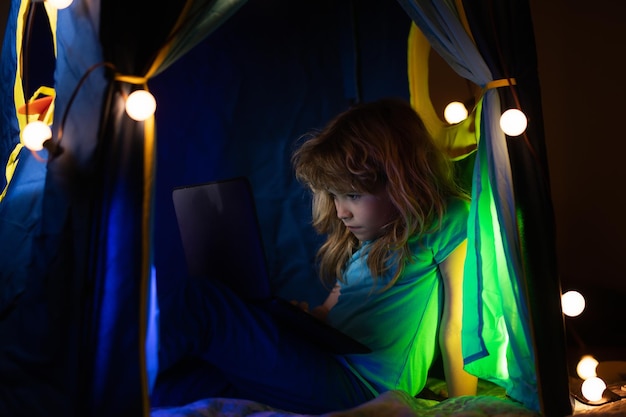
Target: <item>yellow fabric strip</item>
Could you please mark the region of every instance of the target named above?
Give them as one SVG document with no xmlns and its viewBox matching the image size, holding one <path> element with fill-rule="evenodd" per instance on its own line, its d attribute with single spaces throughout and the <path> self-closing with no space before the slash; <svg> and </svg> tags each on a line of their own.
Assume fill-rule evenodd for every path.
<svg viewBox="0 0 626 417">
<path fill-rule="evenodd" d="M 17 167 L 19 161 L 18 156 L 23 146 L 21 143 L 17 143 L 10 155 L 7 162 L 5 170 L 6 180 L 6 185 L 3 190 L 0 194 L 0 203 L 5 196 L 11 179 Z"/>
<path fill-rule="evenodd" d="M 117 81 L 133 84 L 140 85 L 146 85 L 148 78 L 139 76 L 128 75 L 118 74 L 120 73 L 116 74 L 115 73 L 114 79 Z"/>
<path fill-rule="evenodd" d="M 156 168 L 155 159 L 156 150 L 155 147 L 155 120 L 154 115 L 144 121 L 144 172 L 143 191 L 142 214 L 142 269 L 140 285 L 139 322 L 139 340 L 143 342 L 139 344 L 139 348 L 141 376 L 141 384 L 143 403 L 144 417 L 148 417 L 150 408 L 148 375 L 147 366 L 145 341 L 148 327 L 148 303 L 149 289 L 152 267 L 152 252 L 151 248 L 152 236 L 152 222 L 155 169 Z"/>
<path fill-rule="evenodd" d="M 34 93 L 31 97 L 30 100 L 31 102 L 35 100 L 37 97 L 41 95 L 50 96 L 54 97 L 56 94 L 54 88 L 45 86 L 40 86 Z"/>
<path fill-rule="evenodd" d="M 139 346 L 141 374 L 141 379 L 144 417 L 148 417 L 150 408 L 149 393 L 149 387 L 145 343 L 148 326 L 148 299 L 152 265 L 152 252 L 151 248 L 152 234 L 152 210 L 153 204 L 155 169 L 155 126 L 154 115 L 144 122 L 144 182 L 142 209 L 142 269 L 140 286 L 139 323 L 139 340 L 143 341 Z M 165 60 L 175 39 L 174 35 L 185 21 L 189 12 L 194 4 L 194 0 L 187 0 L 172 31 L 166 43 L 160 48 L 159 52 L 144 77 L 116 75 L 115 80 L 137 84 L 142 84 L 147 90 L 147 80 L 155 73 Z"/>
<path fill-rule="evenodd" d="M 54 109 L 54 99 L 43 115 L 39 114 L 31 113 L 29 115 L 29 122 L 33 120 L 40 120 L 49 125 L 52 125 L 53 121 Z M 30 103 L 34 102 L 38 98 L 43 95 L 43 96 L 56 97 L 56 92 L 53 88 L 45 86 L 40 86 L 34 93 L 28 101 Z"/>
<path fill-rule="evenodd" d="M 140 343 L 139 350 L 141 371 L 144 417 L 148 417 L 150 408 L 148 374 L 145 347 L 147 329 L 148 299 L 152 265 L 152 253 L 151 249 L 152 233 L 153 181 L 155 177 L 155 130 L 154 115 L 144 122 L 144 182 L 142 212 L 142 270 L 140 286 L 140 306 L 139 339 L 145 342 Z M 147 81 L 158 69 L 164 61 L 175 39 L 174 35 L 183 24 L 194 3 L 194 0 L 187 0 L 167 41 L 160 50 L 144 77 L 134 76 L 127 76 L 119 74 L 115 76 L 115 80 L 135 84 L 142 84 L 147 90 Z"/>
<path fill-rule="evenodd" d="M 443 123 L 437 115 L 430 99 L 429 88 L 429 56 L 431 47 L 429 42 L 413 21 L 410 29 L 408 43 L 407 59 L 408 63 L 408 75 L 410 98 L 411 105 L 422 118 L 428 131 L 433 138 L 438 138 L 443 127 Z"/>
<path fill-rule="evenodd" d="M 172 29 L 168 38 L 165 44 L 160 48 L 159 52 L 156 57 L 146 75 L 147 78 L 149 78 L 160 68 L 162 64 L 165 60 L 176 38 L 175 34 L 178 32 L 186 20 L 191 9 L 194 3 L 194 0 L 187 0 L 178 18 L 176 23 Z"/>
<path fill-rule="evenodd" d="M 475 151 L 477 145 L 476 126 L 476 117 L 480 117 L 480 111 L 474 111 L 464 122 L 454 125 L 447 125 L 437 114 L 431 100 L 429 90 L 429 56 L 431 49 L 429 42 L 418 27 L 412 22 L 409 35 L 407 56 L 410 102 L 412 106 L 422 119 L 428 131 L 440 148 L 445 151 L 452 160 L 460 160 Z"/>
<path fill-rule="evenodd" d="M 16 38 L 17 64 L 14 85 L 14 105 L 15 117 L 18 123 L 18 127 L 21 132 L 27 123 L 27 117 L 20 117 L 17 113 L 17 109 L 25 104 L 25 94 L 23 90 L 22 83 L 23 68 L 22 65 L 22 53 L 23 35 L 25 32 L 25 28 L 27 12 L 31 4 L 31 0 L 22 0 L 18 12 L 16 31 Z M 0 195 L 0 202 L 4 199 L 8 188 L 19 162 L 19 155 L 23 145 L 20 137 L 20 142 L 16 144 L 14 149 L 9 156 L 5 169 L 6 184 Z M 56 8 L 52 14 L 47 6 L 46 8 L 51 26 L 56 57 Z M 54 89 L 47 87 L 40 87 L 32 97 L 35 98 L 41 94 L 54 96 Z M 51 125 L 54 106 L 53 103 L 49 108 L 43 121 Z"/>
<path fill-rule="evenodd" d="M 491 81 L 487 83 L 483 89 L 483 91 L 485 91 L 491 89 L 510 86 L 516 85 L 516 79 L 514 78 L 508 78 L 504 79 L 500 79 Z"/>
<path fill-rule="evenodd" d="M 148 374 L 145 342 L 148 326 L 148 300 L 152 266 L 152 209 L 153 205 L 155 169 L 155 124 L 154 115 L 144 121 L 144 171 L 142 211 L 142 250 L 139 310 L 139 340 L 143 342 L 139 344 L 139 352 L 141 376 L 141 383 L 144 417 L 148 417 L 150 408 Z M 175 39 L 173 35 L 177 32 L 185 20 L 194 3 L 194 0 L 187 0 L 175 26 L 170 33 L 170 37 L 160 50 L 147 73 L 143 76 L 116 74 L 114 78 L 118 81 L 143 86 L 147 91 L 147 83 L 150 78 L 158 69 L 164 61 Z"/>
</svg>

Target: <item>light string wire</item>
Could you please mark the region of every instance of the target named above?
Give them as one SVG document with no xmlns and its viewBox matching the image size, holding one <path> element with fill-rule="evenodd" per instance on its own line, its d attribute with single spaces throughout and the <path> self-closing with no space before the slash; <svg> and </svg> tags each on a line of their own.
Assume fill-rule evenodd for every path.
<svg viewBox="0 0 626 417">
<path fill-rule="evenodd" d="M 154 59 L 149 61 L 153 63 L 146 76 L 125 75 L 117 72 L 115 65 L 106 61 L 94 64 L 89 68 L 81 78 L 74 89 L 63 114 L 58 130 L 56 141 L 48 140 L 44 142 L 45 146 L 48 150 L 51 157 L 59 155 L 61 151 L 60 145 L 63 135 L 63 130 L 71 107 L 80 89 L 89 75 L 97 68 L 104 66 L 112 71 L 114 75 L 113 79 L 119 82 L 140 85 L 148 92 L 147 81 L 155 70 L 155 66 L 157 66 L 163 61 L 164 57 L 162 51 L 169 48 L 161 48 L 154 53 Z M 24 68 L 23 89 L 27 95 L 28 79 L 28 71 L 30 56 L 30 41 L 33 22 L 34 9 L 33 2 L 28 5 L 27 25 L 25 31 L 25 37 L 21 47 L 22 51 L 20 55 L 22 62 L 22 68 Z M 192 20 L 194 16 L 190 11 L 192 2 L 187 1 L 184 6 L 177 22 L 165 41 L 165 45 L 169 46 L 182 31 L 186 26 L 188 22 Z M 27 125 L 30 113 L 29 104 L 29 100 L 25 100 L 25 119 Z M 39 161 L 46 161 L 33 150 L 30 151 Z M 126 100 L 127 94 L 122 91 L 122 95 Z"/>
<path fill-rule="evenodd" d="M 95 70 L 103 66 L 111 70 L 115 81 L 132 84 L 139 85 L 147 90 L 147 77 L 121 74 L 111 62 L 104 61 L 95 64 L 88 68 L 78 82 L 69 99 L 57 131 L 56 141 L 51 139 L 44 141 L 44 147 L 48 150 L 50 157 L 58 156 L 62 150 L 60 146 L 63 136 L 65 124 L 71 108 L 79 90 L 84 84 L 89 75 Z M 36 4 L 30 3 L 28 7 L 24 37 L 21 47 L 21 51 L 20 56 L 23 70 L 23 76 L 22 80 L 25 105 L 24 108 L 25 126 L 29 123 L 30 110 L 29 101 L 26 97 L 28 95 L 29 81 L 30 47 L 32 30 Z M 47 161 L 39 155 L 36 151 L 31 150 L 32 155 L 41 162 Z M 123 98 L 127 99 L 127 94 L 122 91 Z"/>
</svg>

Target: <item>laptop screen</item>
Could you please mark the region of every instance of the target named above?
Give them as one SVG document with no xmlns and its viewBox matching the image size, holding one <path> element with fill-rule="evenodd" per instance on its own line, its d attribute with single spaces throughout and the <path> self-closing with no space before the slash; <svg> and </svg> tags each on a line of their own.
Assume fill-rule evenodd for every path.
<svg viewBox="0 0 626 417">
<path fill-rule="evenodd" d="M 221 281 L 244 299 L 260 299 L 270 297 L 270 286 L 265 255 L 251 187 L 249 182 L 244 176 L 232 179 L 180 187 L 173 190 L 172 197 L 189 273 L 193 276 L 207 276 Z"/>
</svg>

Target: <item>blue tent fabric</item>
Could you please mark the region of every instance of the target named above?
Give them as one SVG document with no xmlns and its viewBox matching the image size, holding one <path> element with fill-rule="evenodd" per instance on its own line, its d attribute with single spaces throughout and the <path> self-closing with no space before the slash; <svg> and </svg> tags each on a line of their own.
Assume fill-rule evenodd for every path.
<svg viewBox="0 0 626 417">
<path fill-rule="evenodd" d="M 29 238 L 32 244 L 28 262 L 24 264 L 24 291 L 11 310 L 0 322 L 0 393 L 0 415 L 74 415 L 85 397 L 79 393 L 89 379 L 89 369 L 85 364 L 90 353 L 83 344 L 84 330 L 84 300 L 86 285 L 77 271 L 84 267 L 85 257 L 76 256 L 76 249 L 86 246 L 80 237 L 89 227 L 89 214 L 81 199 L 92 192 L 79 173 L 89 165 L 90 139 L 96 136 L 98 122 L 90 116 L 100 113 L 100 103 L 91 99 L 102 79 L 97 72 L 86 83 L 87 88 L 77 96 L 85 101 L 72 109 L 81 122 L 66 124 L 62 146 L 66 151 L 44 163 L 33 160 L 25 149 L 6 197 L 0 204 L 12 205 L 12 216 L 25 216 L 26 210 L 31 209 L 30 215 L 38 218 Z M 89 36 L 93 22 L 89 18 L 89 4 L 83 4 L 81 8 L 70 9 L 77 14 L 60 13 L 58 22 L 64 29 L 58 40 L 59 59 L 56 63 L 55 85 L 77 85 L 81 74 L 98 59 L 98 47 L 86 47 L 93 38 Z M 18 238 L 14 237 L 2 245 L 8 256 L 15 256 L 27 248 L 15 245 Z M 58 91 L 55 110 L 64 109 L 71 97 L 71 90 Z M 70 60 L 65 58 L 67 49 L 84 48 L 84 52 Z M 32 185 L 29 191 L 39 193 L 35 204 L 25 191 L 29 181 Z M 55 113 L 55 120 L 61 120 L 61 115 Z M 13 7 L 17 7 L 20 1 L 13 1 Z"/>
<path fill-rule="evenodd" d="M 18 156 L 19 161 L 5 198 L 0 205 L 0 242 L 10 242 L 14 250 L 0 250 L 0 263 L 3 267 L 3 271 L 0 275 L 0 317 L 8 314 L 10 309 L 14 307 L 17 300 L 25 290 L 28 276 L 28 269 L 31 263 L 31 252 L 33 240 L 37 233 L 41 213 L 44 184 L 47 166 L 27 149 L 22 147 Z M 38 158 L 46 158 L 46 151 Z"/>
<path fill-rule="evenodd" d="M 166 293 L 168 286 L 174 285 L 186 268 L 171 199 L 173 187 L 239 176 L 247 176 L 252 184 L 275 291 L 282 296 L 318 303 L 326 294 L 317 277 L 314 264 L 315 251 L 321 240 L 310 226 L 310 204 L 308 191 L 295 181 L 290 162 L 291 151 L 301 134 L 321 126 L 357 99 L 357 77 L 362 81 L 361 99 L 365 101 L 388 95 L 408 98 L 408 83 L 406 73 L 406 48 L 410 19 L 395 2 L 384 2 L 374 6 L 372 2 L 357 2 L 355 12 L 357 35 L 353 34 L 350 1 L 282 2 L 269 9 L 260 1 L 250 1 L 206 40 L 153 80 L 150 85 L 159 103 L 157 108 L 158 148 L 156 201 L 155 259 L 159 289 Z M 185 80 L 186 88 L 178 88 L 181 79 Z"/>
<path fill-rule="evenodd" d="M 17 122 L 13 87 L 16 79 L 17 62 L 16 39 L 17 19 L 19 8 L 16 2 L 12 2 L 0 56 L 0 120 L 0 165 L 4 168 L 9 156 L 19 142 L 19 127 Z M 16 254 L 12 251 L 3 247 L 0 250 L 0 264 L 6 272 L 0 275 L 0 317 L 2 317 L 13 304 L 16 298 L 23 292 L 25 285 L 22 273 L 18 272 L 28 260 L 29 252 L 27 248 Z M 0 242 L 12 242 L 16 240 L 29 246 L 29 230 L 38 220 L 38 212 L 24 213 L 14 200 L 0 205 Z M 7 185 L 7 179 L 3 168 L 0 178 L 0 190 L 4 190 Z M 31 197 L 25 207 L 32 207 L 34 194 L 28 193 Z M 4 205 L 13 205 L 12 209 L 7 209 Z M 23 175 L 30 176 L 28 172 Z M 20 153 L 25 154 L 23 149 Z"/>
<path fill-rule="evenodd" d="M 154 299 L 146 300 L 155 278 L 160 294 L 187 278 L 171 197 L 173 187 L 244 175 L 252 182 L 275 291 L 281 296 L 317 303 L 325 296 L 315 274 L 314 253 L 321 240 L 310 227 L 310 196 L 293 178 L 289 158 L 300 135 L 323 124 L 352 103 L 390 96 L 408 97 L 406 45 L 411 20 L 396 1 L 280 0 L 268 7 L 266 0 L 252 0 L 182 58 L 170 56 L 161 61 L 164 71 L 146 82 L 157 99 L 156 148 L 147 150 L 146 124 L 134 124 L 125 118 L 121 98 L 135 87 L 128 83 L 113 81 L 117 74 L 103 64 L 103 56 L 123 75 L 145 76 L 156 49 L 172 35 L 170 28 L 183 1 L 170 4 L 172 15 L 163 16 L 163 27 L 151 19 L 148 31 L 123 25 L 142 15 L 150 2 L 84 0 L 59 13 L 59 51 L 54 82 L 60 87 L 56 98 L 54 135 L 60 135 L 60 121 L 70 114 L 63 126 L 62 153 L 41 166 L 25 153 L 11 190 L 24 190 L 24 198 L 15 209 L 18 192 L 13 191 L 0 210 L 2 221 L 22 226 L 6 230 L 27 241 L 19 250 L 3 242 L 2 267 L 24 257 L 31 261 L 18 267 L 26 280 L 5 293 L 9 312 L 0 318 L 0 374 L 11 376 L 0 380 L 0 414 L 14 414 L 15 409 L 30 415 L 138 415 L 147 412 L 143 352 L 144 337 L 154 347 L 153 334 L 143 335 L 144 301 L 155 308 Z M 14 117 L 3 102 L 0 152 L 8 154 L 18 139 Z M 16 59 L 4 52 L 13 48 L 5 36 L 1 80 L 3 92 L 11 88 Z M 184 6 L 211 7 L 209 0 L 188 0 Z M 147 358 L 148 373 L 157 366 Z M 20 0 L 12 0 L 12 17 Z M 28 403 L 34 392 L 40 403 Z M 523 170 L 524 156 L 517 168 Z"/>
<path fill-rule="evenodd" d="M 12 1 L 6 28 L 6 32 L 3 40 L 0 57 L 0 156 L 1 166 L 3 167 L 16 144 L 19 143 L 19 128 L 17 123 L 13 88 L 15 80 L 17 67 L 16 33 L 17 27 L 17 19 L 19 8 L 18 2 Z M 4 189 L 6 183 L 6 179 L 3 171 L 0 180 L 0 189 Z"/>
</svg>

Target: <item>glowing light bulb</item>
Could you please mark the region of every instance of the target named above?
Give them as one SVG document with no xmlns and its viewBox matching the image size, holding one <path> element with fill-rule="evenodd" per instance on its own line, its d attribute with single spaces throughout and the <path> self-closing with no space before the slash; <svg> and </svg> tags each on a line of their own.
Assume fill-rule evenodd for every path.
<svg viewBox="0 0 626 417">
<path fill-rule="evenodd" d="M 527 119 L 523 112 L 517 109 L 509 109 L 504 112 L 501 116 L 500 121 L 500 126 L 505 133 L 510 136 L 518 136 L 522 134 L 526 129 L 527 125 Z"/>
<path fill-rule="evenodd" d="M 456 124 L 461 122 L 468 117 L 468 111 L 463 103 L 456 101 L 449 103 L 446 107 L 444 111 L 444 117 L 446 121 L 450 124 Z"/>
<path fill-rule="evenodd" d="M 600 378 L 596 377 L 592 377 L 585 380 L 582 385 L 581 388 L 582 393 L 585 398 L 590 401 L 598 401 L 602 399 L 604 391 L 606 388 L 606 383 Z"/>
<path fill-rule="evenodd" d="M 579 377 L 584 380 L 597 376 L 596 369 L 599 363 L 592 355 L 586 355 L 581 358 L 576 367 L 576 371 Z"/>
<path fill-rule="evenodd" d="M 136 90 L 128 96 L 125 106 L 127 114 L 133 119 L 139 121 L 145 120 L 154 114 L 156 107 L 156 101 L 153 95 L 147 91 L 143 90 Z"/>
<path fill-rule="evenodd" d="M 22 135 L 22 139 L 24 144 L 29 150 L 34 151 L 39 151 L 43 149 L 43 143 L 47 140 L 51 139 L 52 135 L 51 129 L 46 123 L 36 120 L 38 121 L 33 121 L 27 124 L 23 130 Z"/>
<path fill-rule="evenodd" d="M 64 9 L 68 7 L 72 4 L 73 0 L 46 0 L 47 2 L 57 9 Z"/>
<path fill-rule="evenodd" d="M 571 317 L 575 317 L 579 315 L 584 311 L 585 307 L 585 298 L 578 292 L 572 290 L 562 294 L 561 300 L 562 306 L 562 310 L 564 314 Z"/>
</svg>

